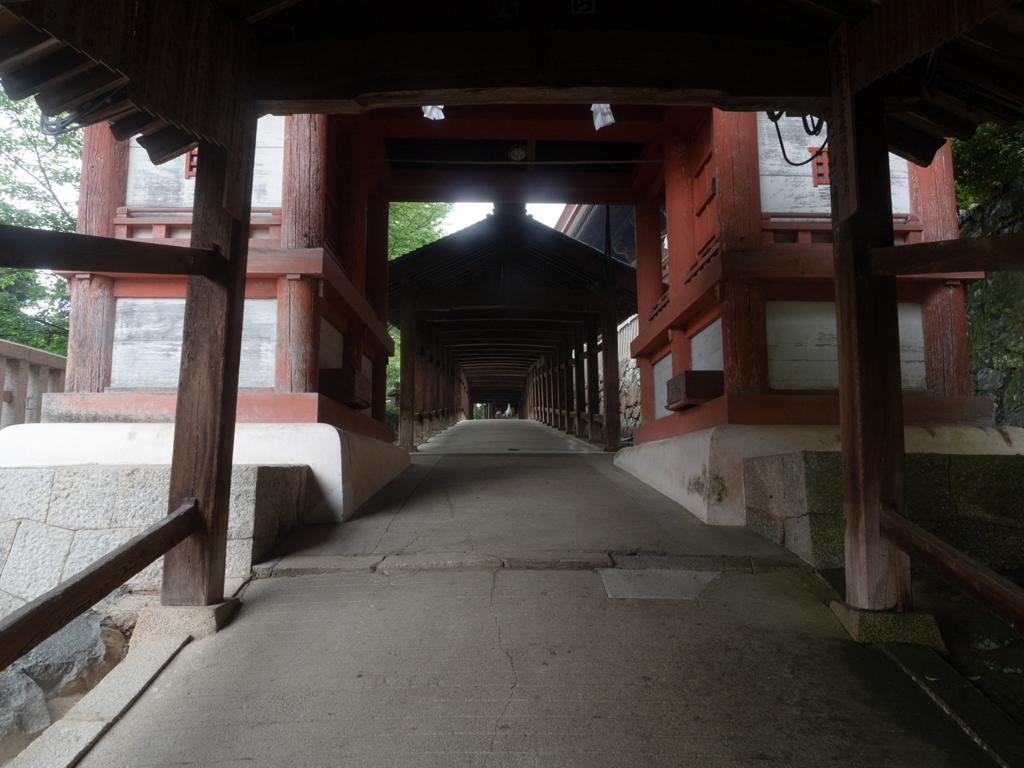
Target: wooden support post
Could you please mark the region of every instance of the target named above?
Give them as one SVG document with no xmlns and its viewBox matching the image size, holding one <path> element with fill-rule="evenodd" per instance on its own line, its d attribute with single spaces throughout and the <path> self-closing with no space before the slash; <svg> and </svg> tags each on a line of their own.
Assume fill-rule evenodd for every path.
<svg viewBox="0 0 1024 768">
<path fill-rule="evenodd" d="M 764 283 L 745 283 L 737 281 L 726 281 L 719 284 L 722 318 L 723 365 L 725 379 L 725 393 L 734 395 L 765 394 L 769 391 L 767 360 L 766 296 Z"/>
<path fill-rule="evenodd" d="M 558 362 L 556 371 L 557 377 L 557 403 L 556 424 L 560 431 L 568 432 L 568 392 L 567 371 L 569 361 L 567 357 L 565 347 L 560 343 L 556 349 L 556 354 Z"/>
<path fill-rule="evenodd" d="M 290 393 L 308 393 L 318 391 L 319 370 L 320 313 L 319 280 L 296 274 L 290 274 L 278 279 L 277 292 L 277 326 L 275 391 Z"/>
<path fill-rule="evenodd" d="M 580 438 L 587 435 L 586 403 L 586 390 L 584 346 L 584 334 L 582 330 L 575 330 L 573 338 L 575 351 L 574 368 L 575 395 L 574 399 L 575 413 L 575 435 Z"/>
<path fill-rule="evenodd" d="M 883 539 L 880 532 L 881 506 L 888 505 L 901 515 L 904 508 L 905 463 L 896 278 L 870 275 L 870 248 L 893 246 L 893 232 L 884 95 L 875 88 L 852 94 L 845 23 L 830 40 L 833 114 L 830 162 L 838 342 L 844 505 L 846 521 L 846 602 L 854 607 L 877 610 L 910 607 L 909 558 Z"/>
<path fill-rule="evenodd" d="M 229 151 L 207 141 L 200 142 L 201 161 L 196 178 L 191 245 L 201 248 L 217 247 L 230 265 L 229 273 L 222 283 L 200 276 L 190 276 L 187 285 L 180 373 L 177 397 L 168 511 L 177 509 L 185 497 L 197 498 L 201 521 L 196 532 L 168 553 L 164 560 L 162 602 L 167 605 L 207 605 L 223 599 L 230 489 L 245 288 L 257 114 L 254 102 L 238 109 L 235 148 Z"/>
<path fill-rule="evenodd" d="M 284 159 L 283 166 L 281 246 L 286 249 L 321 248 L 324 240 L 326 188 L 327 115 L 296 114 L 285 117 L 284 136 Z"/>
<path fill-rule="evenodd" d="M 668 251 L 669 291 L 673 297 L 682 289 L 685 270 L 691 266 L 696 259 L 694 240 L 693 176 L 690 166 L 690 142 L 683 137 L 678 127 L 670 125 L 665 140 L 665 183 Z"/>
<path fill-rule="evenodd" d="M 427 369 L 425 344 L 426 340 L 425 323 L 422 317 L 417 316 L 415 321 L 416 331 L 416 344 L 413 349 L 415 364 L 415 373 L 413 393 L 413 407 L 415 414 L 413 425 L 413 442 L 416 446 L 424 441 L 425 401 L 425 388 L 427 384 Z"/>
<path fill-rule="evenodd" d="M 563 344 L 565 363 L 566 387 L 566 433 L 569 434 L 575 431 L 576 427 L 576 416 L 573 349 L 572 337 L 568 336 Z"/>
<path fill-rule="evenodd" d="M 400 379 L 399 444 L 410 452 L 415 451 L 414 432 L 415 413 L 414 408 L 414 393 L 415 389 L 417 348 L 418 344 L 414 295 L 412 289 L 408 286 L 403 289 L 400 313 Z"/>
<path fill-rule="evenodd" d="M 650 310 L 663 294 L 662 271 L 661 224 L 660 206 L 654 201 L 645 201 L 636 203 L 634 209 L 635 221 L 637 300 L 639 328 L 642 332 L 647 325 Z"/>
<path fill-rule="evenodd" d="M 621 445 L 620 394 L 619 387 L 620 379 L 618 357 L 617 319 L 615 308 L 615 297 L 612 293 L 608 298 L 606 306 L 602 314 L 602 348 L 604 400 L 604 448 L 608 451 L 617 450 Z"/>
<path fill-rule="evenodd" d="M 586 321 L 586 334 L 587 356 L 586 360 L 587 382 L 587 420 L 588 424 L 587 437 L 590 442 L 598 442 L 601 438 L 597 417 L 599 413 L 599 401 L 600 397 L 597 346 L 597 322 L 595 318 L 589 316 Z"/>
<path fill-rule="evenodd" d="M 101 392 L 110 382 L 115 308 L 116 302 L 113 291 L 113 279 L 105 276 L 82 274 L 70 280 L 71 309 L 70 307 L 66 392 Z M 76 231 L 81 234 L 103 237 L 115 237 L 114 219 L 118 207 L 125 205 L 127 184 L 128 156 L 127 142 L 115 141 L 106 122 L 88 126 L 83 131 L 83 154 L 78 217 Z"/>
<path fill-rule="evenodd" d="M 387 364 L 388 358 L 386 350 L 381 345 L 377 345 L 376 356 L 372 370 L 371 393 L 371 417 L 383 424 L 386 420 L 387 392 Z"/>
<path fill-rule="evenodd" d="M 685 327 L 675 327 L 669 329 L 670 349 L 672 357 L 672 375 L 677 376 L 691 368 L 692 361 L 691 340 L 687 334 Z M 653 389 L 653 377 L 651 384 Z"/>
<path fill-rule="evenodd" d="M 639 372 L 641 416 L 641 424 L 647 424 L 656 420 L 656 398 L 654 380 L 653 366 L 649 357 L 639 357 L 637 361 Z"/>
<path fill-rule="evenodd" d="M 71 304 L 70 311 L 66 382 L 66 392 L 99 393 L 110 384 L 116 300 L 114 293 L 114 278 L 89 274 L 78 274 L 70 282 Z"/>
<path fill-rule="evenodd" d="M 959 280 L 948 280 L 943 283 L 928 283 L 922 309 L 922 320 L 925 352 L 926 385 L 929 392 L 939 395 L 952 396 L 971 396 L 971 379 L 968 344 L 966 310 L 966 288 Z"/>
</svg>

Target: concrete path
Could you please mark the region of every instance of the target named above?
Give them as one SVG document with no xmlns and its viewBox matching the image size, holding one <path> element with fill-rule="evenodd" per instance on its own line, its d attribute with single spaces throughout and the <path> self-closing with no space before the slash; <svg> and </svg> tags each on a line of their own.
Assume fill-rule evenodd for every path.
<svg viewBox="0 0 1024 768">
<path fill-rule="evenodd" d="M 788 554 L 743 529 L 712 528 L 614 466 L 604 454 L 423 455 L 349 523 L 304 529 L 291 539 L 272 577 L 248 585 L 238 617 L 222 633 L 184 648 L 153 685 L 79 764 L 88 768 L 147 766 L 527 766 L 599 768 L 646 766 L 844 766 L 989 766 L 988 758 L 885 657 L 852 642 L 828 609 L 829 588 Z"/>
<path fill-rule="evenodd" d="M 593 453 L 600 452 L 599 448 L 535 421 L 514 419 L 493 419 L 485 420 L 463 421 L 417 447 L 422 453 L 467 454 L 517 452 L 546 453 Z"/>
</svg>

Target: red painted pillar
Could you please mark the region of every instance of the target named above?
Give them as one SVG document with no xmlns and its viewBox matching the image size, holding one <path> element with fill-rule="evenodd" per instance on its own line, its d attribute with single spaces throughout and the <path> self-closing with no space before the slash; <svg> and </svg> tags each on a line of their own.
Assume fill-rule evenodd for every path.
<svg viewBox="0 0 1024 768">
<path fill-rule="evenodd" d="M 296 273 L 278 278 L 277 299 L 277 326 L 275 392 L 308 393 L 317 391 L 319 379 L 320 314 L 319 279 L 305 277 Z"/>
<path fill-rule="evenodd" d="M 670 125 L 666 134 L 664 155 L 667 229 L 668 263 L 670 294 L 674 296 L 682 289 L 684 271 L 694 263 L 696 256 L 694 237 L 693 183 L 689 157 L 690 144 L 683 136 L 679 127 Z"/>
<path fill-rule="evenodd" d="M 110 382 L 114 324 L 116 302 L 113 289 L 113 278 L 82 273 L 69 281 L 69 291 L 71 298 L 66 386 L 67 392 L 101 392 Z M 113 237 L 115 233 L 113 220 L 118 207 L 125 205 L 127 182 L 128 158 L 127 142 L 116 142 L 106 122 L 86 127 L 83 133 L 83 158 L 77 227 L 78 233 L 102 237 Z"/>
</svg>

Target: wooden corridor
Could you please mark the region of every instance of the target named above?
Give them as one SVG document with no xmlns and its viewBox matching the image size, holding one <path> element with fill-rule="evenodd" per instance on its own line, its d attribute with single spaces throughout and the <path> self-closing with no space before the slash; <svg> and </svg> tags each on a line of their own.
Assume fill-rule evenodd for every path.
<svg viewBox="0 0 1024 768">
<path fill-rule="evenodd" d="M 414 455 L 412 466 L 348 523 L 308 528 L 293 537 L 272 578 L 251 582 L 234 623 L 214 636 L 185 647 L 125 715 L 83 759 L 82 768 L 130 765 L 183 766 L 418 768 L 449 767 L 625 768 L 699 765 L 703 768 L 803 767 L 981 768 L 987 759 L 889 660 L 853 642 L 830 612 L 822 583 L 792 555 L 745 530 L 707 527 L 673 502 L 614 467 L 608 454 L 506 455 Z M 613 599 L 607 585 L 636 578 L 675 585 L 669 599 Z M 490 421 L 464 425 L 506 435 L 523 426 L 554 433 L 530 422 Z"/>
</svg>

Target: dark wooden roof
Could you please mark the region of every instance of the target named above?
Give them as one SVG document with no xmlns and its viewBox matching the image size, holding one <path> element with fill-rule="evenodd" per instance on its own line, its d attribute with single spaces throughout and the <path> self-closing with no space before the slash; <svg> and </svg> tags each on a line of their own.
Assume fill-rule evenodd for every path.
<svg viewBox="0 0 1024 768">
<path fill-rule="evenodd" d="M 377 107 L 483 103 L 588 103 L 694 105 L 746 110 L 771 109 L 820 114 L 829 110 L 829 38 L 843 22 L 849 27 L 854 92 L 878 81 L 889 97 L 891 150 L 916 162 L 927 162 L 944 137 L 968 138 L 981 122 L 1011 123 L 1024 117 L 1024 19 L 1021 3 L 1004 0 L 721 0 L 710 3 L 667 3 L 660 0 L 597 0 L 593 13 L 572 13 L 572 3 L 483 2 L 461 0 L 445 3 L 352 3 L 339 0 L 90 0 L 21 0 L 0 4 L 0 82 L 13 99 L 35 95 L 46 115 L 82 109 L 81 123 L 110 119 L 119 138 L 140 134 L 154 161 L 180 155 L 200 137 L 228 147 L 236 139 L 231 130 L 251 88 L 263 111 L 357 113 Z"/>
<path fill-rule="evenodd" d="M 389 322 L 400 325 L 402 301 L 412 295 L 429 337 L 454 356 L 466 375 L 473 401 L 515 402 L 525 387 L 527 371 L 556 346 L 570 341 L 583 332 L 585 319 L 596 320 L 606 295 L 606 255 L 527 216 L 523 205 L 500 206 L 484 220 L 389 262 Z M 610 269 L 615 290 L 617 319 L 621 322 L 636 312 L 636 269 L 613 258 Z"/>
</svg>

